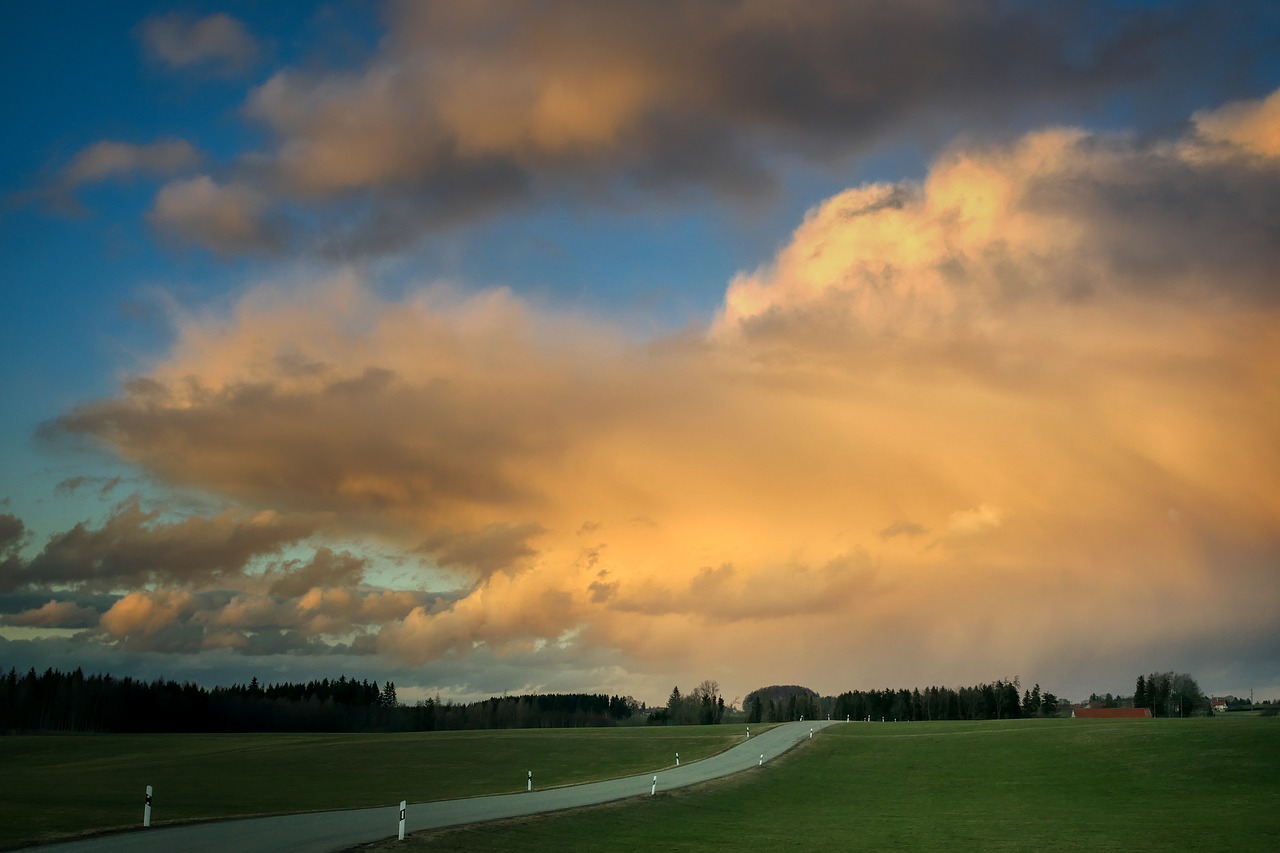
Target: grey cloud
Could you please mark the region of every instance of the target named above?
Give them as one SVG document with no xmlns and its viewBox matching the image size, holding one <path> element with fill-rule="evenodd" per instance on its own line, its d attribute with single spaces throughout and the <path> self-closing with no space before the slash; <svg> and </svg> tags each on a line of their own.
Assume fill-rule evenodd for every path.
<svg viewBox="0 0 1280 853">
<path fill-rule="evenodd" d="M 25 525 L 21 518 L 11 514 L 0 514 L 0 554 L 15 550 L 22 544 L 27 535 Z"/>
<path fill-rule="evenodd" d="M 157 176 L 171 175 L 194 166 L 201 160 L 201 154 L 188 142 L 181 139 L 164 139 L 150 144 L 137 144 L 114 140 L 104 140 L 94 143 L 77 153 L 60 174 L 59 185 L 66 190 L 112 178 L 124 178 L 139 173 Z"/>
<path fill-rule="evenodd" d="M 609 601 L 616 594 L 620 584 L 617 581 L 607 582 L 601 579 L 592 582 L 587 588 L 590 593 L 591 601 L 595 603 L 603 603 Z"/>
<path fill-rule="evenodd" d="M 68 495 L 73 494 L 85 487 L 96 487 L 97 494 L 101 497 L 106 497 L 120 485 L 121 477 L 92 477 L 80 475 L 61 480 L 55 486 L 55 493 L 61 495 Z"/>
<path fill-rule="evenodd" d="M 349 586 L 359 582 L 367 565 L 367 561 L 347 553 L 336 553 L 327 548 L 319 548 L 308 563 L 299 567 L 296 562 L 274 568 L 266 577 L 271 580 L 271 594 L 289 597 L 297 597 L 316 587 Z"/>
<path fill-rule="evenodd" d="M 1095 256 L 1108 259 L 1114 273 L 1095 287 L 1113 284 L 1168 298 L 1195 289 L 1213 288 L 1212 296 L 1274 306 L 1280 297 L 1280 281 L 1274 273 L 1280 266 L 1280 167 L 1250 158 L 1192 162 L 1166 147 L 1089 136 L 1077 144 L 1078 156 L 1058 171 L 1036 177 L 1027 187 L 1023 202 L 1027 209 L 1051 215 L 1073 214 L 1090 223 Z M 1076 282 L 1064 275 L 1063 297 L 1070 298 Z"/>
<path fill-rule="evenodd" d="M 105 181 L 127 182 L 138 176 L 157 178 L 173 176 L 195 167 L 202 159 L 200 152 L 184 139 L 166 138 L 143 144 L 117 140 L 100 140 L 84 147 L 40 186 L 14 194 L 10 199 L 16 204 L 41 203 L 54 213 L 73 216 L 83 215 L 86 211 L 74 196 L 80 187 Z"/>
<path fill-rule="evenodd" d="M 221 75 L 238 74 L 252 65 L 260 53 L 259 46 L 240 21 L 228 15 L 220 13 L 200 18 L 175 13 L 149 18 L 138 26 L 137 33 L 149 58 L 172 69 L 202 68 Z"/>
<path fill-rule="evenodd" d="M 282 225 L 269 210 L 270 200 L 265 193 L 246 183 L 219 184 L 205 174 L 193 177 L 170 182 L 159 191 L 146 217 L 151 225 L 162 233 L 184 243 L 191 243 L 225 254 L 266 250 L 283 246 Z"/>
<path fill-rule="evenodd" d="M 158 513 L 145 511 L 137 500 L 128 500 L 99 528 L 92 528 L 83 523 L 51 537 L 39 554 L 24 564 L 16 559 L 5 563 L 0 574 L 0 589 L 13 590 L 29 585 L 47 588 L 63 584 L 102 591 L 160 581 L 184 584 L 209 584 L 241 575 L 249 561 L 258 556 L 270 554 L 313 533 L 313 523 L 271 516 L 252 519 L 227 513 L 208 518 L 195 517 L 173 522 L 162 521 Z"/>
</svg>

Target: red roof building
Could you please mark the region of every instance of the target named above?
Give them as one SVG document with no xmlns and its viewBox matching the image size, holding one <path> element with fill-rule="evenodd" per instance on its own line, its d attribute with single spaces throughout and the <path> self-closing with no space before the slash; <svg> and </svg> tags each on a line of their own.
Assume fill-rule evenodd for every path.
<svg viewBox="0 0 1280 853">
<path fill-rule="evenodd" d="M 1080 708 L 1073 710 L 1072 717 L 1087 718 L 1123 718 L 1127 719 L 1152 718 L 1151 709 L 1143 708 Z"/>
</svg>

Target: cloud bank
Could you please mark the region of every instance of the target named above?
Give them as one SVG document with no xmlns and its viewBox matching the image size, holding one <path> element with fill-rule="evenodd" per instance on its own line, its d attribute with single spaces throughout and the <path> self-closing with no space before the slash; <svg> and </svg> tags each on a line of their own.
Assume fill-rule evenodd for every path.
<svg viewBox="0 0 1280 853">
<path fill-rule="evenodd" d="M 228 314 L 182 318 L 172 352 L 112 398 L 76 408 L 51 428 L 94 438 L 160 482 L 215 495 L 234 507 L 219 515 L 167 522 L 128 502 L 100 529 L 78 528 L 53 538 L 31 562 L 6 561 L 3 585 L 33 602 L 12 624 L 81 626 L 89 604 L 60 589 L 119 595 L 99 617 L 93 640 L 147 649 L 375 653 L 440 674 L 468 659 L 540 674 L 560 688 L 555 671 L 653 686 L 713 676 L 744 691 L 774 680 L 805 680 L 824 690 L 863 684 L 959 682 L 1074 667 L 1126 647 L 1121 677 L 1158 660 L 1172 624 L 1189 643 L 1218 643 L 1229 628 L 1241 642 L 1218 653 L 1228 669 L 1276 642 L 1280 446 L 1278 298 L 1280 166 L 1273 96 L 1198 113 L 1181 137 L 1158 141 L 1050 127 L 1002 144 L 957 144 L 940 155 L 922 182 L 853 187 L 813 208 L 768 265 L 736 275 L 706 332 L 638 344 L 607 325 L 538 308 L 503 290 L 463 293 L 435 283 L 390 301 L 353 273 L 258 288 Z M 413 558 L 407 589 L 367 584 L 362 559 L 324 544 L 352 536 Z M 284 547 L 307 547 L 314 556 L 288 563 Z M 9 541 L 23 535 L 17 519 L 0 524 Z"/>
</svg>

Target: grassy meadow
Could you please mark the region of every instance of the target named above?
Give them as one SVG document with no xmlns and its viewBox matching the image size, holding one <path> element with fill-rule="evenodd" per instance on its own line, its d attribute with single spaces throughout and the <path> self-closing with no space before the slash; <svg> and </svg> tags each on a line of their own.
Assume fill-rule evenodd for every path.
<svg viewBox="0 0 1280 853">
<path fill-rule="evenodd" d="M 672 765 L 677 750 L 683 763 L 714 754 L 741 740 L 741 726 L 709 727 L 558 729 L 381 734 L 127 735 L 0 736 L 0 848 L 72 835 L 141 825 L 145 786 L 154 786 L 153 824 L 225 817 L 376 806 L 525 790 L 528 770 L 533 770 L 535 787 L 550 787 L 645 772 Z"/>
<path fill-rule="evenodd" d="M 376 851 L 536 851 L 748 849 L 1026 851 L 1067 850 L 1280 849 L 1280 719 L 1038 720 L 972 723 L 854 724 L 832 727 L 764 769 L 693 789 L 573 812 L 424 834 L 370 846 Z"/>
</svg>

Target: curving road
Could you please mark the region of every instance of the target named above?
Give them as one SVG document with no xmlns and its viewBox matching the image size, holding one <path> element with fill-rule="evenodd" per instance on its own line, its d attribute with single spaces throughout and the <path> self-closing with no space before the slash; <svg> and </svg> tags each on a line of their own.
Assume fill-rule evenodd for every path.
<svg viewBox="0 0 1280 853">
<path fill-rule="evenodd" d="M 385 807 L 243 819 L 151 829 L 38 847 L 39 853 L 145 853 L 149 851 L 178 851 L 196 853 L 295 851 L 306 853 L 341 850 L 396 835 L 398 827 L 399 804 Z M 655 773 L 651 773 L 579 785 L 528 792 L 408 805 L 406 819 L 406 833 L 593 805 L 651 793 Z M 748 770 L 775 758 L 835 721 L 807 721 L 780 725 L 710 758 L 657 772 L 657 787 L 659 791 L 688 786 Z"/>
</svg>

